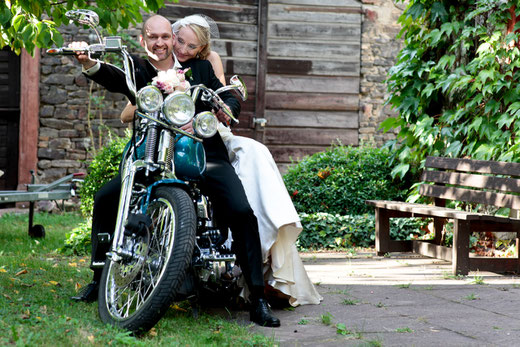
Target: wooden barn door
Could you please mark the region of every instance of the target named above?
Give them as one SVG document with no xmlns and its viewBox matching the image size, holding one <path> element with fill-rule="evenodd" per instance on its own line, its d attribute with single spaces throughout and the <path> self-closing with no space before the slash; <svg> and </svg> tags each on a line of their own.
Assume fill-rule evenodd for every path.
<svg viewBox="0 0 520 347">
<path fill-rule="evenodd" d="M 294 159 L 323 150 L 338 141 L 345 145 L 358 145 L 358 123 L 362 11 L 360 2 L 352 0 L 268 0 L 268 12 L 267 49 L 265 58 L 267 69 L 265 88 L 265 117 L 267 121 L 263 141 L 270 149 L 279 166 L 285 166 Z"/>
<path fill-rule="evenodd" d="M 158 12 L 173 21 L 184 16 L 197 13 L 208 15 L 216 21 L 220 30 L 220 39 L 213 40 L 212 46 L 222 57 L 227 80 L 234 74 L 239 74 L 246 82 L 250 97 L 242 106 L 241 121 L 233 133 L 254 138 L 267 145 L 281 169 L 293 160 L 326 149 L 333 143 L 341 143 L 345 145 L 357 145 L 359 128 L 358 120 L 362 10 L 360 1 L 351 0 L 218 0 L 207 2 L 202 0 L 190 1 L 179 0 L 178 3 L 169 4 Z M 262 127 L 262 120 L 266 121 Z"/>
<path fill-rule="evenodd" d="M 16 190 L 18 181 L 18 156 L 20 108 L 20 58 L 7 47 L 0 51 L 0 169 L 5 173 L 0 178 L 0 190 Z"/>
<path fill-rule="evenodd" d="M 217 23 L 220 33 L 220 39 L 212 39 L 212 49 L 220 55 L 223 61 L 225 77 L 228 82 L 232 75 L 237 74 L 244 79 L 250 96 L 246 102 L 242 102 L 242 109 L 240 117 L 240 124 L 233 129 L 234 134 L 255 138 L 253 121 L 255 106 L 257 55 L 258 17 L 258 0 L 232 0 L 200 1 L 189 1 L 179 0 L 179 3 L 167 3 L 165 8 L 160 9 L 159 13 L 173 22 L 178 19 L 188 15 L 197 14 L 203 14 L 209 16 Z"/>
</svg>

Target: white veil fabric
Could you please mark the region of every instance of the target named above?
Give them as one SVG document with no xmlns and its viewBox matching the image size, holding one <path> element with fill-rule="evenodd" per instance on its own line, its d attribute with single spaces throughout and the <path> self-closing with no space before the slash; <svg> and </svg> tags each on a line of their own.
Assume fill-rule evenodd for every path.
<svg viewBox="0 0 520 347">
<path fill-rule="evenodd" d="M 207 16 L 202 14 L 195 14 L 180 19 L 172 24 L 173 33 L 177 33 L 181 28 L 191 24 L 195 24 L 205 28 L 209 30 L 211 39 L 218 39 L 220 36 L 218 27 L 214 20 Z"/>
</svg>

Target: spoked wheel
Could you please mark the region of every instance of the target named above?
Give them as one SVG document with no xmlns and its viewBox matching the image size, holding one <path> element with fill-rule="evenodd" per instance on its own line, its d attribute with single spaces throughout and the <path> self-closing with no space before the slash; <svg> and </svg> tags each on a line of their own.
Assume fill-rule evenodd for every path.
<svg viewBox="0 0 520 347">
<path fill-rule="evenodd" d="M 196 217 L 193 203 L 189 196 L 184 190 L 174 187 L 158 187 L 154 193 L 146 213 L 152 219 L 152 224 L 148 231 L 137 236 L 131 236 L 125 235 L 121 254 L 122 260 L 118 261 L 107 260 L 101 279 L 98 304 L 99 314 L 103 322 L 119 326 L 135 333 L 143 333 L 152 328 L 165 313 L 173 300 L 190 263 L 194 247 L 196 228 Z"/>
</svg>

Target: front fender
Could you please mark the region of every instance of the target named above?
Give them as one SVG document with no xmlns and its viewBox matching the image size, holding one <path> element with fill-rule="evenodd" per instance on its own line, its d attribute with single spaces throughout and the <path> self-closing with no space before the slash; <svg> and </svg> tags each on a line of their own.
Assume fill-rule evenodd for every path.
<svg viewBox="0 0 520 347">
<path fill-rule="evenodd" d="M 145 202 L 141 208 L 142 213 L 145 213 L 148 207 L 150 200 L 151 197 L 156 188 L 162 186 L 175 186 L 180 188 L 184 190 L 191 196 L 189 186 L 186 182 L 178 179 L 163 179 L 155 182 L 147 187 L 147 195 L 145 201 Z"/>
</svg>

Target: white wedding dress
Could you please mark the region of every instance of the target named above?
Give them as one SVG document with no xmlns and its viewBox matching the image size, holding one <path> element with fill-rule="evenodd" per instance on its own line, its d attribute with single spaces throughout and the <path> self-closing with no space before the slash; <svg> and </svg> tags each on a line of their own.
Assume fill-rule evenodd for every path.
<svg viewBox="0 0 520 347">
<path fill-rule="evenodd" d="M 319 304 L 322 299 L 309 278 L 297 251 L 295 242 L 302 229 L 299 217 L 292 202 L 273 158 L 267 147 L 261 143 L 249 138 L 233 135 L 230 129 L 220 124 L 219 132 L 227 148 L 231 162 L 244 187 L 247 198 L 257 218 L 258 222 L 264 266 L 264 278 L 266 283 L 289 297 L 289 303 L 293 306 L 308 304 Z"/>
</svg>

